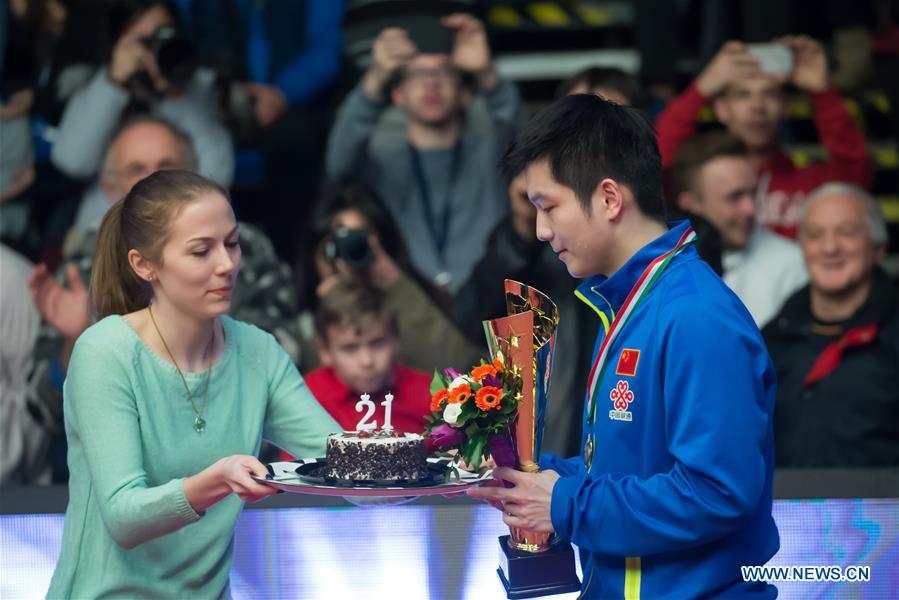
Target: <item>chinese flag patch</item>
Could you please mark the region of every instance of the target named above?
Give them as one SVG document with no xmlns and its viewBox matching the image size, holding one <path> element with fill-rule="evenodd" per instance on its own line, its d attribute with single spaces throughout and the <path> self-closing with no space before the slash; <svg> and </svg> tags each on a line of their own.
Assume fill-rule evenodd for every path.
<svg viewBox="0 0 899 600">
<path fill-rule="evenodd" d="M 640 355 L 640 350 L 627 348 L 622 350 L 621 354 L 619 358 L 615 372 L 616 375 L 629 376 L 635 376 Z"/>
</svg>

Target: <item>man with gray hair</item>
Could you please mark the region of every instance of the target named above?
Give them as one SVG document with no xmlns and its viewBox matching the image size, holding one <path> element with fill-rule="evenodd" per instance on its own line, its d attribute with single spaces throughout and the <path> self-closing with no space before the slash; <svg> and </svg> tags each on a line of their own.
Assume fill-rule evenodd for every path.
<svg viewBox="0 0 899 600">
<path fill-rule="evenodd" d="M 899 465 L 899 290 L 880 266 L 888 242 L 885 224 L 878 204 L 865 190 L 851 184 L 835 183 L 822 186 L 810 194 L 801 210 L 798 235 L 811 283 L 793 295 L 763 333 L 777 372 L 778 386 L 774 422 L 776 461 L 778 467 L 850 467 Z"/>
</svg>

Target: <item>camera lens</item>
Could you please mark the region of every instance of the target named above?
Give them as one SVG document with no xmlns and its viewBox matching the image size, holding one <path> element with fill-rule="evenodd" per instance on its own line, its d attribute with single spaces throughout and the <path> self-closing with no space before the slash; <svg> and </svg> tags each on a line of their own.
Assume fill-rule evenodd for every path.
<svg viewBox="0 0 899 600">
<path fill-rule="evenodd" d="M 179 34 L 175 28 L 170 26 L 160 26 L 151 37 L 143 41 L 155 57 L 161 73 L 166 80 L 176 87 L 184 87 L 190 82 L 197 66 L 197 57 L 196 50 L 192 42 Z"/>
<path fill-rule="evenodd" d="M 344 260 L 351 268 L 360 269 L 367 267 L 371 262 L 373 257 L 371 251 L 368 241 L 369 232 L 362 229 L 353 229 L 341 227 L 334 234 L 334 246 L 333 253 L 335 257 Z"/>
</svg>

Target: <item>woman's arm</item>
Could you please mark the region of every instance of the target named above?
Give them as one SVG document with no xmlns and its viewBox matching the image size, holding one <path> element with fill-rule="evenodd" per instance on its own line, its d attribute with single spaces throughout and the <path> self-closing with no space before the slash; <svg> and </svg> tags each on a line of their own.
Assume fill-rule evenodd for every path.
<svg viewBox="0 0 899 600">
<path fill-rule="evenodd" d="M 343 429 L 316 400 L 287 354 L 270 334 L 265 334 L 267 341 L 261 357 L 261 363 L 267 370 L 266 376 L 269 382 L 269 397 L 263 437 L 297 457 L 324 457 L 325 444 L 328 434 L 339 432 Z"/>
</svg>

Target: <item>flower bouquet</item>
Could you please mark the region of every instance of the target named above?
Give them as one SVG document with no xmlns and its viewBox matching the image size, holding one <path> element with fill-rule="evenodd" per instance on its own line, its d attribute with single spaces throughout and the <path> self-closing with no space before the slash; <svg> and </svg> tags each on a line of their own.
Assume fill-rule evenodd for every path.
<svg viewBox="0 0 899 600">
<path fill-rule="evenodd" d="M 497 352 L 491 363 L 483 361 L 465 374 L 453 369 L 447 369 L 442 372 L 436 371 L 430 387 L 431 397 L 431 414 L 426 417 L 426 442 L 431 450 L 458 450 L 458 455 L 472 470 L 477 470 L 486 454 L 503 454 L 502 459 L 496 463 L 515 463 L 513 423 L 517 416 L 518 405 L 522 398 L 522 379 L 519 367 L 507 365 L 502 352 Z"/>
</svg>

